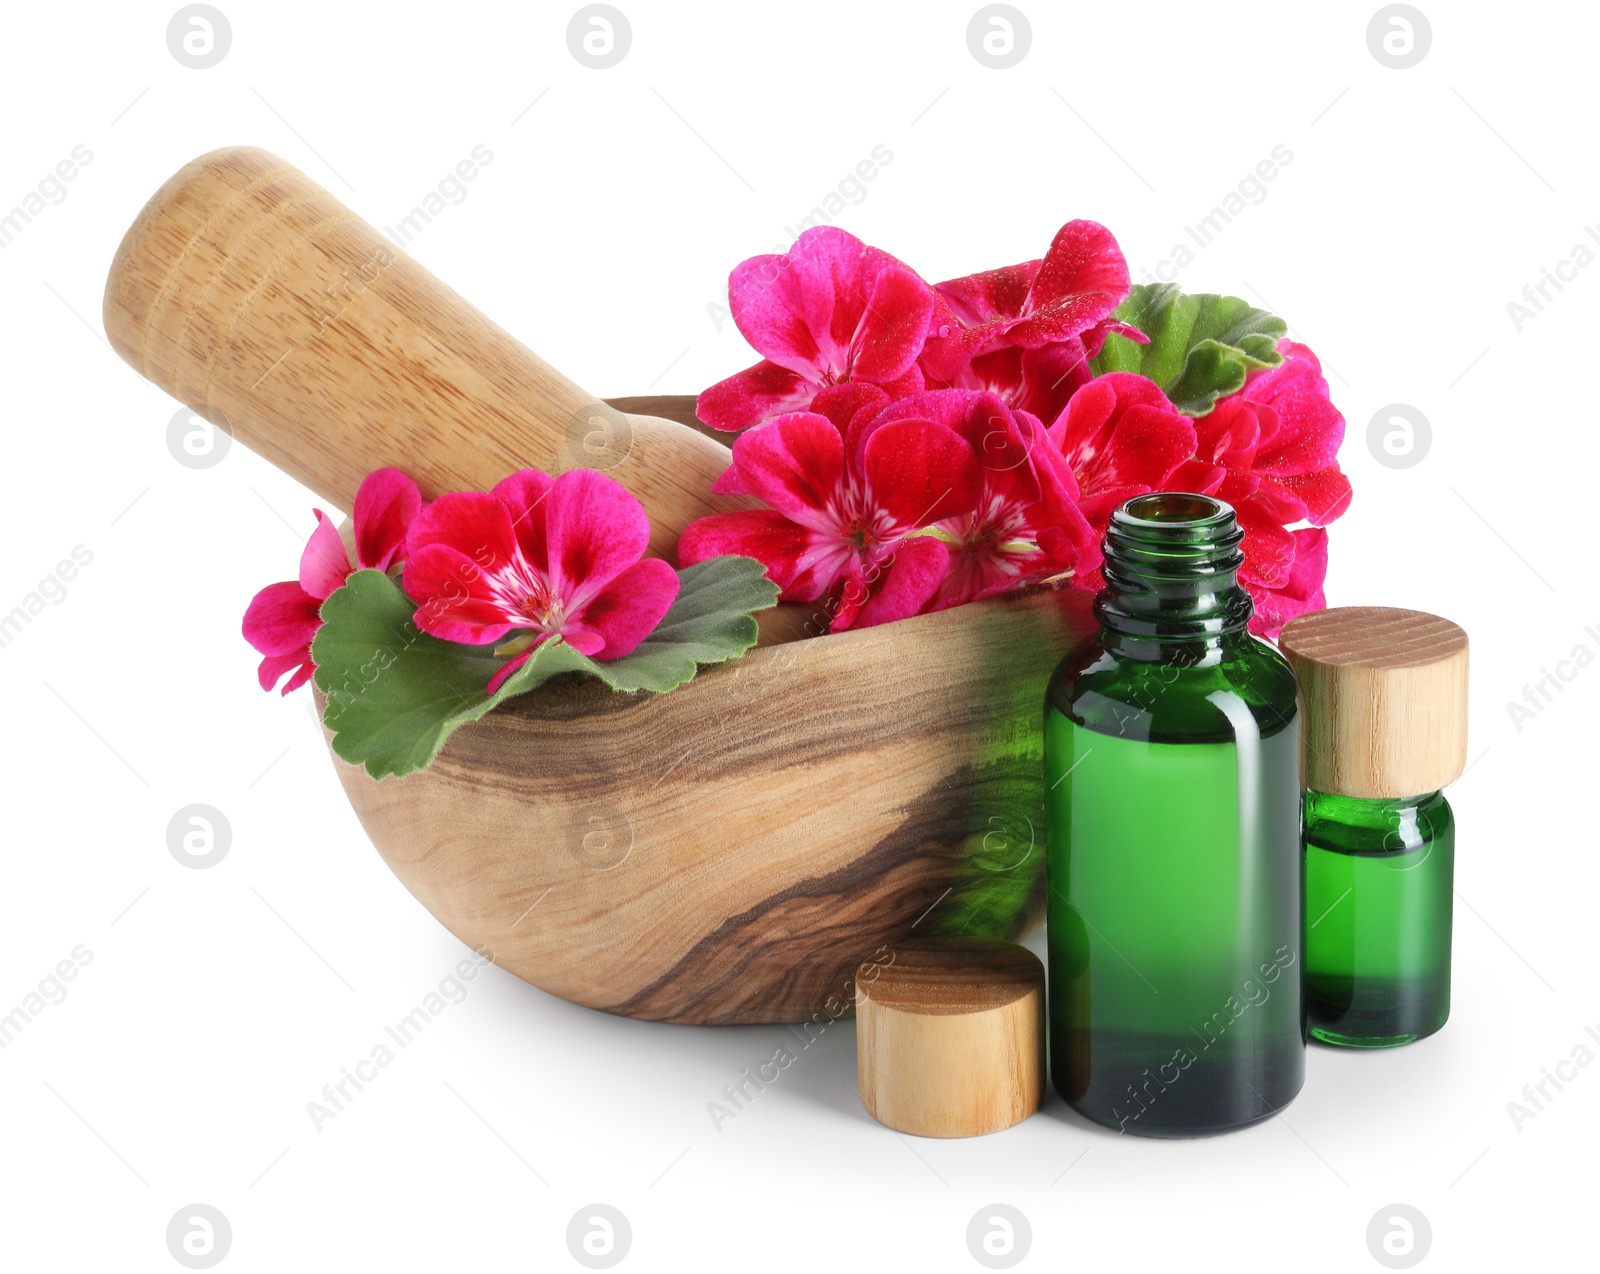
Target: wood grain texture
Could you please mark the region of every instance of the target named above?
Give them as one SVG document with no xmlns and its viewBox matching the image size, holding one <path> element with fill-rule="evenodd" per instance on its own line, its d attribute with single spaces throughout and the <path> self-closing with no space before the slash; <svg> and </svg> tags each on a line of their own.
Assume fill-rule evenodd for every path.
<svg viewBox="0 0 1600 1274">
<path fill-rule="evenodd" d="M 1454 622 L 1424 612 L 1386 607 L 1348 607 L 1313 612 L 1297 618 L 1281 631 L 1280 646 L 1296 672 L 1304 702 L 1305 783 L 1311 790 L 1364 798 L 1394 798 L 1422 795 L 1444 787 L 1461 775 L 1467 755 L 1468 635 Z"/>
<path fill-rule="evenodd" d="M 139 373 L 346 512 L 367 472 L 391 464 L 414 476 L 428 499 L 448 490 L 486 489 L 510 472 L 530 465 L 554 474 L 576 467 L 601 469 L 637 495 L 652 519 L 651 552 L 671 559 L 680 532 L 694 517 L 751 505 L 741 497 L 712 497 L 710 487 L 729 462 L 729 448 L 675 422 L 617 412 L 559 374 L 293 166 L 263 150 L 239 146 L 202 156 L 173 176 L 153 197 L 126 234 L 112 266 L 104 300 L 104 323 L 111 344 Z"/>
<path fill-rule="evenodd" d="M 368 835 L 400 880 L 451 932 L 536 986 L 574 1002 L 632 1017 L 695 1023 L 785 1022 L 848 1012 L 856 967 L 881 947 L 913 935 L 959 934 L 1011 940 L 1037 925 L 1043 906 L 1042 701 L 1046 680 L 1063 653 L 1091 626 L 1085 592 L 1066 589 L 1005 598 L 889 625 L 760 649 L 665 696 L 615 694 L 594 682 L 560 679 L 456 732 L 430 769 L 379 783 L 340 761 L 335 768 Z"/>
<path fill-rule="evenodd" d="M 857 973 L 857 1024 L 859 1092 L 869 1113 L 891 1128 L 918 1136 L 953 1137 L 981 1135 L 1012 1126 L 1037 1111 L 1043 1093 L 1045 980 L 1043 964 L 1029 951 L 1010 943 L 954 938 L 902 942 L 861 965 Z"/>
</svg>

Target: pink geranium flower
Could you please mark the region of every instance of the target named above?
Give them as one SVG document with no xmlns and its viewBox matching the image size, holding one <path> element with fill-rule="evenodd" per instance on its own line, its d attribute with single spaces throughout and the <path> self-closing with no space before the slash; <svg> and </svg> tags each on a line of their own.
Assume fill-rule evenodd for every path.
<svg viewBox="0 0 1600 1274">
<path fill-rule="evenodd" d="M 1144 334 L 1110 316 L 1131 290 L 1127 264 L 1112 234 L 1095 222 L 1079 220 L 1061 227 L 1044 258 L 937 284 L 935 312 L 920 362 L 929 382 L 994 391 L 1008 404 L 1053 420 L 1077 388 L 1089 379 L 1088 360 L 1099 354 L 1107 334 L 1114 331 L 1144 342 Z"/>
<path fill-rule="evenodd" d="M 730 310 L 741 333 L 764 358 L 761 362 L 705 390 L 696 401 L 699 419 L 721 430 L 738 430 L 783 413 L 812 409 L 815 398 L 837 387 L 861 382 L 882 387 L 894 398 L 922 390 L 923 382 L 917 363 L 934 309 L 933 291 L 917 274 L 888 254 L 835 227 L 819 226 L 805 230 L 787 254 L 754 256 L 736 267 L 729 279 Z"/>
<path fill-rule="evenodd" d="M 321 510 L 314 510 L 317 524 L 302 554 L 298 580 L 271 584 L 256 594 L 243 619 L 243 635 L 263 657 L 257 674 L 263 690 L 270 690 L 286 673 L 291 674 L 281 693 L 286 694 L 302 685 L 315 672 L 309 645 L 321 623 L 320 604 L 343 584 L 353 569 L 338 530 Z M 359 567 L 387 571 L 398 562 L 411 523 L 423 505 L 419 489 L 411 479 L 396 469 L 382 469 L 369 474 L 359 488 L 353 508 L 354 536 Z"/>
<path fill-rule="evenodd" d="M 1095 378 L 1081 388 L 1047 432 L 1050 439 L 1072 469 L 1078 482 L 1080 508 L 1098 534 L 1104 535 L 1112 511 L 1126 499 L 1153 491 L 1171 489 L 1170 478 L 1179 465 L 1194 454 L 1196 434 L 1193 424 L 1174 407 L 1154 381 L 1134 373 L 1111 373 Z M 1078 576 L 1080 584 L 1098 586 L 1100 581 Z"/>
<path fill-rule="evenodd" d="M 1284 339 L 1277 348 L 1286 360 L 1277 367 L 1252 372 L 1241 391 L 1219 400 L 1211 412 L 1195 421 L 1198 453 L 1172 475 L 1175 487 L 1221 497 L 1233 506 L 1246 533 L 1240 578 L 1257 604 L 1251 630 L 1270 636 L 1295 615 L 1321 606 L 1327 552 L 1325 531 L 1316 530 L 1342 515 L 1351 500 L 1351 485 L 1336 461 L 1346 422 L 1332 403 L 1318 360 L 1309 348 Z M 1288 530 L 1305 521 L 1312 529 Z"/>
<path fill-rule="evenodd" d="M 984 598 L 1028 582 L 1043 579 L 1099 560 L 1093 531 L 1077 506 L 1077 484 L 1071 469 L 1059 460 L 1038 419 L 1025 412 L 1012 412 L 995 394 L 976 391 L 948 390 L 929 392 L 895 402 L 877 417 L 877 426 L 897 419 L 920 419 L 943 424 L 967 440 L 977 458 L 979 485 L 972 505 L 933 523 L 933 530 L 950 548 L 950 565 L 927 609 L 937 610 Z"/>
<path fill-rule="evenodd" d="M 422 630 L 443 640 L 480 645 L 498 641 L 514 631 L 521 635 L 500 652 L 514 656 L 487 683 L 491 694 L 545 642 L 558 637 L 584 655 L 604 662 L 629 654 L 655 628 L 678 595 L 678 575 L 665 561 L 644 558 L 650 524 L 640 504 L 620 483 L 596 471 L 577 469 L 553 478 L 529 468 L 507 477 L 490 492 L 442 495 L 412 523 L 403 580 L 406 593 L 418 604 L 414 620 Z"/>
<path fill-rule="evenodd" d="M 761 560 L 786 601 L 826 602 L 834 632 L 918 614 L 933 598 L 949 567 L 950 553 L 937 538 L 914 533 L 971 507 L 979 486 L 979 466 L 971 443 L 946 424 L 922 418 L 879 420 L 870 394 L 843 427 L 815 412 L 787 413 L 745 432 L 733 444 L 733 462 L 714 490 L 752 494 L 768 505 L 767 509 L 708 516 L 689 525 L 679 542 L 679 559 L 687 565 L 721 554 L 741 554 Z"/>
</svg>

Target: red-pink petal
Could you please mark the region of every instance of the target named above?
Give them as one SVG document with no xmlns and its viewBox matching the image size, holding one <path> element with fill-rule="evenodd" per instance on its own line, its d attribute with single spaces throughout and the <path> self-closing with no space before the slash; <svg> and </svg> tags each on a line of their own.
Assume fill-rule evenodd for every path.
<svg viewBox="0 0 1600 1274">
<path fill-rule="evenodd" d="M 1256 584 L 1268 589 L 1281 589 L 1289 582 L 1295 558 L 1295 541 L 1292 533 L 1264 515 L 1252 501 L 1234 506 L 1238 520 L 1245 533 L 1243 544 L 1244 562 L 1239 571 L 1239 579 L 1247 584 Z"/>
<path fill-rule="evenodd" d="M 890 394 L 883 388 L 870 382 L 860 381 L 825 387 L 817 392 L 810 406 L 810 410 L 829 419 L 843 434 L 847 432 L 853 420 L 863 412 L 869 413 L 868 420 L 890 403 Z"/>
<path fill-rule="evenodd" d="M 952 382 L 971 359 L 986 352 L 1020 314 L 1042 261 L 1034 261 L 982 272 L 936 285 L 936 306 L 921 360 L 928 374 L 936 380 Z"/>
<path fill-rule="evenodd" d="M 575 468 L 556 477 L 543 502 L 548 563 L 532 562 L 535 567 L 544 569 L 551 590 L 566 603 L 571 614 L 641 557 L 649 540 L 649 521 L 638 500 L 619 482 L 598 471 Z"/>
<path fill-rule="evenodd" d="M 432 544 L 446 545 L 490 574 L 503 570 L 518 559 L 519 552 L 509 513 L 500 499 L 490 493 L 464 492 L 444 495 L 425 506 L 413 521 L 408 538 L 407 555 L 412 557 Z M 406 591 L 415 599 L 417 594 L 411 587 L 408 570 Z"/>
<path fill-rule="evenodd" d="M 1207 464 L 1198 460 L 1188 460 L 1176 467 L 1169 476 L 1165 483 L 1169 490 L 1220 496 L 1220 488 L 1229 476 L 1229 472 L 1225 467 Z"/>
<path fill-rule="evenodd" d="M 1254 459 L 1254 468 L 1274 474 L 1306 473 L 1335 463 L 1346 422 L 1329 399 L 1327 382 L 1313 362 L 1291 359 L 1278 367 L 1257 374 L 1241 393 L 1245 398 L 1269 405 L 1280 419 L 1280 426 L 1271 440 L 1263 439 L 1263 446 Z"/>
<path fill-rule="evenodd" d="M 738 471 L 738 490 L 751 494 L 796 523 L 822 531 L 836 525 L 829 510 L 843 478 L 845 449 L 839 429 L 823 416 L 805 412 L 782 415 L 740 435 L 733 445 L 733 468 Z"/>
<path fill-rule="evenodd" d="M 1150 343 L 1150 337 L 1133 325 L 1113 318 L 1107 318 L 1084 331 L 1081 338 L 1088 358 L 1097 358 L 1102 351 L 1107 337 L 1112 334 L 1117 334 L 1141 345 Z"/>
<path fill-rule="evenodd" d="M 600 650 L 584 652 L 599 660 L 613 660 L 630 653 L 654 630 L 675 600 L 680 588 L 679 576 L 667 563 L 658 559 L 644 559 L 631 566 L 593 597 L 573 617 L 587 629 L 604 639 Z"/>
<path fill-rule="evenodd" d="M 1087 353 L 1082 342 L 1075 339 L 1022 351 L 1020 357 L 1021 380 L 1016 396 L 1008 400 L 1013 407 L 1031 412 L 1046 421 L 1053 421 L 1065 407 L 1074 393 L 1092 378 Z"/>
<path fill-rule="evenodd" d="M 802 275 L 806 267 L 796 252 L 799 244 L 788 254 L 766 254 L 744 260 L 731 272 L 729 280 L 730 311 L 736 325 L 751 346 L 772 363 L 813 382 L 828 365 L 829 357 L 818 345 L 818 331 L 826 331 L 830 313 L 812 313 Z"/>
<path fill-rule="evenodd" d="M 1337 454 L 1346 424 L 1328 396 L 1328 387 L 1315 356 L 1306 347 L 1282 340 L 1277 347 L 1287 360 L 1278 367 L 1252 373 L 1241 391 L 1219 401 L 1210 413 L 1196 421 L 1198 455 L 1173 476 L 1193 489 L 1214 493 L 1236 505 L 1249 500 L 1264 518 L 1283 526 L 1304 520 L 1318 526 L 1334 520 L 1347 509 L 1352 494 L 1348 478 L 1338 469 Z"/>
<path fill-rule="evenodd" d="M 1049 561 L 1049 575 L 1069 570 L 1080 576 L 1098 569 L 1101 561 L 1100 536 L 1083 509 L 1076 477 L 1066 459 L 1050 441 L 1042 424 L 1028 413 L 1017 412 L 1018 422 L 1022 429 L 1040 492 L 1039 504 L 1029 513 L 1037 544 Z"/>
<path fill-rule="evenodd" d="M 891 267 L 878 274 L 850 346 L 851 358 L 849 368 L 851 377 L 881 383 L 893 382 L 912 370 L 923 347 L 934 305 L 931 288 L 907 268 Z"/>
<path fill-rule="evenodd" d="M 835 632 L 845 631 L 853 626 L 862 607 L 868 599 L 871 587 L 881 583 L 883 566 L 882 561 L 874 563 L 872 577 L 868 577 L 866 564 L 860 553 L 851 553 L 841 563 L 841 568 L 833 586 L 829 591 L 819 616 L 825 620 L 828 631 Z"/>
<path fill-rule="evenodd" d="M 580 653 L 590 657 L 598 658 L 605 647 L 605 639 L 601 634 L 569 618 L 563 624 L 559 635 L 562 640 Z"/>
<path fill-rule="evenodd" d="M 554 634 L 540 633 L 529 646 L 503 664 L 491 677 L 486 687 L 487 693 L 492 696 L 497 693 L 503 683 L 529 660 L 537 649 L 547 641 L 553 638 Z"/>
<path fill-rule="evenodd" d="M 1027 350 L 1000 339 L 965 365 L 951 380 L 952 387 L 985 390 L 997 394 L 1008 406 L 1027 411 L 1053 422 L 1076 390 L 1092 378 L 1083 342 L 1075 338 Z"/>
<path fill-rule="evenodd" d="M 902 541 L 892 549 L 892 560 L 880 567 L 881 577 L 869 590 L 867 598 L 852 617 L 848 626 L 866 627 L 901 619 L 920 613 L 933 599 L 950 566 L 950 553 L 944 545 L 934 538 L 920 536 Z"/>
<path fill-rule="evenodd" d="M 321 622 L 319 614 L 320 600 L 309 595 L 296 580 L 271 584 L 257 593 L 246 610 L 241 631 L 248 642 L 264 656 L 258 667 L 258 680 L 263 690 L 270 690 L 285 673 L 294 672 L 283 689 L 284 695 L 303 684 L 315 670 L 310 655 L 310 644 Z"/>
<path fill-rule="evenodd" d="M 302 554 L 299 567 L 300 586 L 310 595 L 323 600 L 341 586 L 351 570 L 349 559 L 337 528 L 321 510 L 314 510 L 317 524 Z"/>
<path fill-rule="evenodd" d="M 1099 570 L 1103 560 L 1098 534 L 1079 509 L 1073 526 L 1053 525 L 1040 528 L 1037 537 L 1038 546 L 1049 562 L 1048 575 L 1071 571 L 1075 578 L 1085 577 Z"/>
<path fill-rule="evenodd" d="M 898 264 L 887 254 L 869 247 L 852 235 L 836 227 L 814 226 L 802 232 L 786 256 L 795 287 L 799 310 L 818 346 L 817 366 L 824 372 L 843 373 L 849 365 L 852 342 L 857 335 L 877 273 Z"/>
<path fill-rule="evenodd" d="M 1109 317 L 1130 291 L 1130 278 L 1125 259 L 1111 232 L 1093 221 L 1080 220 L 1067 223 L 1057 232 L 1035 278 L 1024 309 L 1025 317 L 1006 333 L 1013 342 L 1030 348 L 1076 336 Z"/>
<path fill-rule="evenodd" d="M 492 493 L 506 508 L 523 559 L 543 573 L 547 560 L 545 510 L 544 503 L 554 482 L 550 476 L 536 469 L 524 469 L 507 476 L 492 489 Z"/>
<path fill-rule="evenodd" d="M 475 644 L 497 641 L 513 628 L 506 605 L 492 578 L 468 556 L 451 545 L 435 542 L 412 548 L 403 576 L 405 593 L 418 605 L 413 619 L 423 631 L 444 640 Z"/>
<path fill-rule="evenodd" d="M 398 560 L 406 542 L 410 524 L 422 507 L 422 499 L 416 483 L 397 468 L 385 468 L 370 473 L 358 489 L 353 509 L 354 535 L 359 565 L 364 568 L 388 571 Z"/>
<path fill-rule="evenodd" d="M 1038 499 L 1039 490 L 1030 456 L 1031 442 L 1024 435 L 1016 417 L 996 394 L 980 391 L 955 389 L 930 391 L 896 401 L 875 417 L 874 429 L 896 420 L 919 419 L 941 424 L 967 441 L 977 462 L 983 493 L 973 498 L 1028 502 Z"/>
<path fill-rule="evenodd" d="M 1274 589 L 1257 584 L 1247 584 L 1256 608 L 1249 625 L 1252 632 L 1265 637 L 1276 637 L 1282 626 L 1299 615 L 1323 608 L 1326 604 L 1323 586 L 1326 574 L 1328 543 L 1327 531 L 1318 528 L 1296 530 L 1292 533 L 1295 544 L 1293 566 L 1282 587 Z"/>
<path fill-rule="evenodd" d="M 320 599 L 310 596 L 296 580 L 270 584 L 259 591 L 247 607 L 242 624 L 243 637 L 260 653 L 267 656 L 285 656 L 305 651 L 320 624 Z"/>
<path fill-rule="evenodd" d="M 1344 420 L 1334 411 L 1335 427 L 1323 422 L 1315 424 L 1305 416 L 1281 415 L 1284 425 L 1270 447 L 1263 447 L 1255 456 L 1251 467 L 1259 472 L 1279 476 L 1300 475 L 1335 465 L 1343 434 Z"/>
<path fill-rule="evenodd" d="M 994 393 L 1009 405 L 1015 406 L 1023 393 L 1021 361 L 1024 351 L 1017 347 L 1003 344 L 994 349 L 975 357 L 958 371 L 949 384 L 950 388 L 973 389 Z"/>
<path fill-rule="evenodd" d="M 1294 341 L 1288 338 L 1281 338 L 1276 345 L 1276 351 L 1287 360 L 1292 359 L 1307 362 L 1320 373 L 1321 369 L 1320 360 L 1308 346 Z"/>
<path fill-rule="evenodd" d="M 913 363 L 904 374 L 895 380 L 884 382 L 882 386 L 891 400 L 922 392 L 927 387 L 919 364 Z"/>
<path fill-rule="evenodd" d="M 768 360 L 759 363 L 709 387 L 696 400 L 696 413 L 699 419 L 716 429 L 730 432 L 746 428 L 775 415 L 809 408 L 817 386 L 808 378 Z"/>
<path fill-rule="evenodd" d="M 946 545 L 950 563 L 933 598 L 928 603 L 926 609 L 932 611 L 968 604 L 1012 587 L 1024 578 L 1020 563 L 1026 558 L 1041 560 L 1039 553 L 1023 554 L 994 549 L 981 554 Z"/>
<path fill-rule="evenodd" d="M 1043 260 L 1034 260 L 1016 265 L 989 270 L 937 284 L 936 289 L 945 299 L 952 314 L 965 326 L 973 328 L 999 318 L 1013 318 L 1020 315 Z"/>
<path fill-rule="evenodd" d="M 1267 496 L 1280 496 L 1296 510 L 1294 516 L 1283 519 L 1289 521 L 1306 520 L 1314 526 L 1321 526 L 1338 519 L 1348 508 L 1353 494 L 1349 478 L 1335 466 L 1312 473 L 1279 478 L 1263 476 L 1259 488 Z"/>
<path fill-rule="evenodd" d="M 855 554 L 847 551 L 836 537 L 823 535 L 796 524 L 774 510 L 754 510 L 708 516 L 691 523 L 680 538 L 677 555 L 684 567 L 724 554 L 748 556 L 762 562 L 770 579 L 780 588 L 783 601 L 816 601 L 829 591 Z"/>
<path fill-rule="evenodd" d="M 803 232 L 787 254 L 756 257 L 741 264 L 730 277 L 730 307 L 737 326 L 766 361 L 709 389 L 697 401 L 700 418 L 720 429 L 740 429 L 776 414 L 806 408 L 815 392 L 827 386 L 861 380 L 883 383 L 892 396 L 922 387 L 916 364 L 935 306 L 932 290 L 915 273 L 891 256 L 832 226 L 815 226 Z"/>
<path fill-rule="evenodd" d="M 1222 464 L 1234 469 L 1250 469 L 1262 436 L 1275 434 L 1280 426 L 1276 414 L 1268 405 L 1248 401 L 1241 395 L 1234 395 L 1218 402 L 1212 411 L 1193 421 L 1197 437 L 1196 458 L 1207 463 Z"/>
<path fill-rule="evenodd" d="M 1160 488 L 1176 467 L 1194 454 L 1196 439 L 1194 425 L 1174 408 L 1154 382 L 1132 373 L 1111 373 L 1092 380 L 1074 395 L 1060 419 L 1050 427 L 1049 436 L 1073 467 L 1081 492 L 1081 503 L 1093 520 L 1109 513 L 1111 506 L 1129 496 Z"/>
<path fill-rule="evenodd" d="M 889 518 L 889 536 L 920 529 L 971 507 L 977 495 L 980 478 L 977 458 L 970 444 L 947 426 L 920 419 L 900 419 L 879 425 L 874 423 L 862 449 L 862 472 L 871 504 Z"/>
<path fill-rule="evenodd" d="M 267 657 L 261 660 L 258 669 L 258 682 L 264 691 L 270 691 L 287 672 L 293 674 L 282 687 L 281 693 L 286 695 L 306 682 L 316 670 L 307 648 L 294 653 Z"/>
</svg>

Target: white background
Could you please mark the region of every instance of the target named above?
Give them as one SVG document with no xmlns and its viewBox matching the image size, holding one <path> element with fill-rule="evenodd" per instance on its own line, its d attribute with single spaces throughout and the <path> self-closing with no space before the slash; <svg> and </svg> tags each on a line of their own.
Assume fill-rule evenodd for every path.
<svg viewBox="0 0 1600 1274">
<path fill-rule="evenodd" d="M 1587 268 L 1518 333 L 1505 307 L 1600 221 L 1592 136 L 1594 9 L 1425 3 L 1434 43 L 1413 69 L 1380 66 L 1365 39 L 1376 4 L 1086 6 L 1025 0 L 1033 47 L 1013 70 L 980 66 L 964 38 L 976 2 L 667 5 L 625 0 L 633 47 L 612 70 L 580 66 L 564 37 L 575 4 L 369 6 L 217 0 L 233 26 L 230 54 L 209 71 L 180 66 L 165 44 L 174 4 L 12 5 L 0 54 L 0 212 L 83 143 L 93 162 L 0 253 L 0 346 L 6 396 L 0 611 L 10 610 L 80 543 L 94 559 L 0 656 L 7 727 L 0 1014 L 15 1006 L 79 943 L 94 958 L 0 1055 L 0 1230 L 10 1270 L 171 1270 L 166 1222 L 194 1201 L 222 1209 L 234 1231 L 224 1270 L 574 1269 L 564 1236 L 574 1211 L 598 1200 L 622 1209 L 635 1235 L 624 1269 L 976 1268 L 964 1232 L 980 1206 L 1008 1202 L 1031 1220 L 1030 1268 L 1378 1270 L 1364 1236 L 1373 1213 L 1397 1201 L 1423 1210 L 1435 1236 L 1424 1270 L 1591 1265 L 1598 1065 L 1517 1130 L 1506 1107 L 1600 1023 L 1595 953 L 1594 731 L 1600 669 L 1586 668 L 1519 730 L 1506 706 L 1580 644 L 1600 654 L 1591 484 L 1597 461 L 1594 361 L 1600 268 Z M 293 575 L 313 497 L 239 446 L 206 471 L 180 466 L 165 445 L 175 404 L 116 360 L 99 331 L 103 279 L 122 230 L 162 180 L 201 151 L 247 141 L 286 155 L 378 226 L 394 223 L 480 142 L 495 158 L 412 246 L 413 254 L 573 378 L 597 393 L 690 392 L 754 360 L 733 327 L 707 311 L 739 258 L 784 245 L 785 232 L 881 142 L 894 155 L 839 223 L 937 279 L 1039 255 L 1064 220 L 1090 216 L 1114 228 L 1138 277 L 1280 142 L 1294 159 L 1179 279 L 1270 304 L 1322 355 L 1351 430 L 1343 454 L 1356 499 L 1333 533 L 1330 602 L 1410 605 L 1456 618 L 1473 636 L 1471 771 L 1451 791 L 1460 826 L 1453 1019 L 1434 1039 L 1377 1056 L 1312 1049 L 1305 1092 L 1282 1117 L 1233 1137 L 1165 1144 L 1094 1131 L 1055 1098 L 1022 1127 L 977 1141 L 919 1142 L 875 1126 L 854 1098 L 854 1025 L 842 1022 L 719 1132 L 706 1103 L 790 1036 L 784 1028 L 681 1029 L 599 1016 L 490 969 L 336 1119 L 315 1130 L 305 1108 L 466 954 L 389 875 L 343 800 L 302 693 L 286 700 L 260 692 L 238 619 L 258 586 Z M 219 866 L 192 871 L 167 852 L 167 820 L 194 801 L 224 810 L 234 841 Z M 1432 422 L 1432 450 L 1408 470 L 1379 465 L 1365 441 L 1373 414 L 1400 401 Z"/>
</svg>

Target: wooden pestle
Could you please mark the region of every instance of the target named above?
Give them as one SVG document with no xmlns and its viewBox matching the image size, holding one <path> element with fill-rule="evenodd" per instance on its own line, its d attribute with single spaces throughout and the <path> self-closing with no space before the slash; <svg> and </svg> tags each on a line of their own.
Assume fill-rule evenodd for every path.
<svg viewBox="0 0 1600 1274">
<path fill-rule="evenodd" d="M 397 466 L 417 480 L 426 499 L 451 490 L 486 490 L 513 470 L 531 466 L 553 474 L 580 467 L 602 470 L 637 496 L 651 520 L 650 553 L 672 561 L 682 528 L 699 516 L 753 506 L 750 500 L 709 493 L 730 458 L 729 448 L 678 422 L 616 411 L 574 384 L 492 322 L 295 167 L 261 149 L 237 146 L 203 155 L 180 170 L 149 201 L 127 233 L 112 265 L 104 299 L 104 324 L 112 346 L 142 375 L 347 513 L 367 472 Z M 803 636 L 804 614 L 785 606 L 762 621 L 764 642 Z"/>
</svg>

